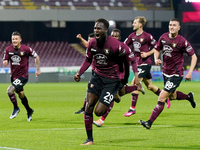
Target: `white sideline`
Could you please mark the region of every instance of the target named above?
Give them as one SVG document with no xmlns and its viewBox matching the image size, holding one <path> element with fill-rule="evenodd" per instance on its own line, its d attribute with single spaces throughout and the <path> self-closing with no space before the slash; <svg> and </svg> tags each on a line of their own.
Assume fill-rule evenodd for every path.
<svg viewBox="0 0 200 150">
<path fill-rule="evenodd" d="M 0 149 L 15 150 L 28 150 L 26 149 L 21 149 L 8 147 L 1 147 L 0 145 Z"/>
</svg>

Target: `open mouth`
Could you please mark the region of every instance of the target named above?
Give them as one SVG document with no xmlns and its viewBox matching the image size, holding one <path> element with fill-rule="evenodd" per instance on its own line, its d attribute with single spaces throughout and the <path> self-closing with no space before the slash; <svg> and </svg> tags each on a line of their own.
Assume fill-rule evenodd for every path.
<svg viewBox="0 0 200 150">
<path fill-rule="evenodd" d="M 95 36 L 97 39 L 100 38 L 100 34 L 95 34 Z"/>
</svg>

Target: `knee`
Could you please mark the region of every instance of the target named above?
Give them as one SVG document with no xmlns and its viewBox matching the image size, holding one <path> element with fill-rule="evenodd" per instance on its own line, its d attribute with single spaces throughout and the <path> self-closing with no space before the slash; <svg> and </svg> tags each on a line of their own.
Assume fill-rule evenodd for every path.
<svg viewBox="0 0 200 150">
<path fill-rule="evenodd" d="M 95 110 L 95 115 L 99 117 L 103 115 L 105 113 L 100 110 Z"/>
<path fill-rule="evenodd" d="M 19 93 L 18 94 L 20 99 L 23 99 L 24 97 L 25 96 L 23 91 Z"/>
<path fill-rule="evenodd" d="M 149 84 L 148 86 L 147 84 L 147 89 L 150 90 L 154 89 L 153 88 L 153 85 Z"/>
<path fill-rule="evenodd" d="M 167 97 L 161 94 L 160 94 L 158 98 L 158 101 L 163 102 L 165 102 L 167 98 Z"/>
<path fill-rule="evenodd" d="M 176 95 L 170 95 L 169 98 L 171 100 L 175 100 L 176 99 Z"/>
<path fill-rule="evenodd" d="M 7 90 L 7 94 L 10 95 L 12 95 L 14 93 L 9 87 Z"/>
</svg>

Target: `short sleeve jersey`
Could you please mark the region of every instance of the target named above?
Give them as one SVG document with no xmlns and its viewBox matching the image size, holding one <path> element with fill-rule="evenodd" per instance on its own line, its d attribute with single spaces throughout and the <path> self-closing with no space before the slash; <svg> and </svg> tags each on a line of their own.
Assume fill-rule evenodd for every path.
<svg viewBox="0 0 200 150">
<path fill-rule="evenodd" d="M 141 56 L 141 52 L 149 52 L 149 50 L 155 46 L 156 42 L 156 41 L 152 35 L 144 31 L 143 32 L 141 35 L 136 35 L 136 32 L 131 33 L 128 37 L 124 42 L 125 44 L 129 46 L 132 45 L 135 56 L 137 60 L 138 65 L 146 64 L 151 65 L 152 63 L 151 56 L 145 57 L 147 58 L 142 58 Z"/>
<path fill-rule="evenodd" d="M 169 33 L 164 33 L 159 39 L 159 40 L 156 46 L 155 47 L 156 50 L 161 51 L 162 49 L 163 63 L 163 73 L 167 75 L 176 75 L 183 76 L 183 69 L 184 57 L 184 53 L 186 53 L 190 56 L 191 56 L 195 53 L 194 50 L 191 45 L 185 38 L 180 35 L 179 35 L 175 38 L 171 39 L 170 37 L 169 39 Z"/>
<path fill-rule="evenodd" d="M 87 50 L 86 55 L 87 58 L 91 60 L 92 59 L 93 59 L 92 64 L 93 62 L 93 70 L 98 74 L 103 77 L 113 79 L 122 79 L 123 77 L 121 72 L 120 71 L 118 63 L 123 63 L 124 59 L 122 58 L 124 58 L 130 62 L 131 61 L 135 61 L 135 58 L 133 53 L 129 47 L 122 42 L 121 42 L 114 38 L 110 36 L 108 36 L 103 48 L 99 48 L 97 45 L 96 39 L 94 39 L 90 40 Z"/>
<path fill-rule="evenodd" d="M 14 49 L 13 45 L 11 45 L 7 47 L 4 53 L 4 57 L 3 60 L 8 60 L 10 63 L 11 73 L 11 77 L 12 79 L 16 79 L 20 77 L 28 78 L 29 60 L 29 56 L 36 58 L 37 57 L 37 53 L 29 47 L 24 45 L 20 45 L 22 46 L 18 49 Z"/>
</svg>

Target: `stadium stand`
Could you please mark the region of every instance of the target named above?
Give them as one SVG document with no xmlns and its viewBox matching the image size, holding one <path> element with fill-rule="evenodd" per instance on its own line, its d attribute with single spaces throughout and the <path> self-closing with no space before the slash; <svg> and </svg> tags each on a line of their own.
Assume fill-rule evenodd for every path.
<svg viewBox="0 0 200 150">
<path fill-rule="evenodd" d="M 32 48 L 37 52 L 40 57 L 41 61 L 41 67 L 53 67 L 58 66 L 56 67 L 67 66 L 79 66 L 81 65 L 83 61 L 85 56 L 72 47 L 68 42 L 51 42 L 43 41 L 41 42 L 32 42 L 22 43 L 24 44 L 31 47 Z M 6 47 L 10 45 L 12 43 L 4 41 L 2 43 L 0 40 L 0 57 L 3 58 L 3 53 Z M 30 59 L 29 62 L 30 62 L 29 66 L 31 67 L 35 67 L 35 64 L 34 59 Z M 4 64 L 0 63 L 0 67 L 3 67 L 3 65 Z"/>
<path fill-rule="evenodd" d="M 172 7 L 171 0 L 122 0 L 72 0 L 0 0 L 1 9 L 51 9 L 62 9 L 77 10 L 81 9 L 86 10 L 84 9 L 103 10 L 121 10 L 126 9 L 126 10 L 130 9 L 139 10 L 150 10 L 159 9 L 164 10 L 162 9 L 170 10 L 174 9 Z"/>
</svg>

